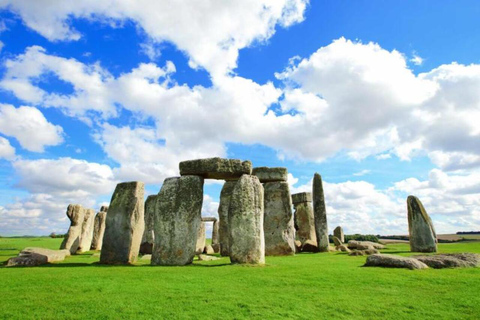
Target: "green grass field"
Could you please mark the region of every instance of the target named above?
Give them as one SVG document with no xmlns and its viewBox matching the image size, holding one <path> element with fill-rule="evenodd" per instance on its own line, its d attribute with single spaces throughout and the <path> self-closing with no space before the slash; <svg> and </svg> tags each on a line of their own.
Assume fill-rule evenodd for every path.
<svg viewBox="0 0 480 320">
<path fill-rule="evenodd" d="M 261 267 L 230 265 L 228 258 L 207 262 L 195 261 L 193 265 L 184 267 L 154 267 L 142 260 L 135 266 L 103 266 L 96 263 L 99 258 L 89 253 L 67 258 L 64 262 L 45 266 L 29 268 L 12 268 L 0 267 L 0 318 L 12 319 L 123 319 L 128 318 L 173 319 L 369 319 L 480 319 L 480 268 L 461 269 L 421 270 L 363 268 L 366 257 L 350 257 L 342 253 L 302 254 L 291 257 L 267 257 L 267 265 Z M 0 238 L 0 262 L 5 261 L 25 247 L 34 246 L 57 249 L 62 239 L 38 238 Z M 480 252 L 480 242 L 473 241 L 438 245 L 441 252 Z M 411 255 L 406 244 L 391 244 L 382 252 Z"/>
</svg>

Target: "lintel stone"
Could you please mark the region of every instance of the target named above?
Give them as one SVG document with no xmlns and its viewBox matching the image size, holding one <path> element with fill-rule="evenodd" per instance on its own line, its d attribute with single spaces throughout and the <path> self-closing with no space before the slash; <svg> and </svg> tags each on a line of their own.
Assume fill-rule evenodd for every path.
<svg viewBox="0 0 480 320">
<path fill-rule="evenodd" d="M 304 192 L 300 193 L 292 194 L 292 202 L 294 205 L 299 203 L 308 202 L 312 202 L 312 194 L 309 192 Z"/>
<path fill-rule="evenodd" d="M 287 181 L 288 179 L 288 173 L 287 168 L 283 167 L 257 167 L 252 169 L 252 174 L 258 177 L 261 183 L 272 182 L 280 182 Z"/>
<path fill-rule="evenodd" d="M 181 175 L 195 175 L 200 176 L 206 179 L 229 180 L 237 180 L 244 174 L 250 175 L 252 171 L 252 163 L 249 161 L 243 161 L 236 159 L 229 159 L 214 157 L 216 158 L 211 158 L 191 160 L 180 162 L 179 166 Z"/>
</svg>

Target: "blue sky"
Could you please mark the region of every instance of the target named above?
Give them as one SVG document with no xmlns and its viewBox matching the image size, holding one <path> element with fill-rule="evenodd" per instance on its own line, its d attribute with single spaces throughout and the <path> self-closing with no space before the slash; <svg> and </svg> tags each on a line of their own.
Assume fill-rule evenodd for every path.
<svg viewBox="0 0 480 320">
<path fill-rule="evenodd" d="M 308 1 L 300 0 L 225 2 L 211 1 L 137 2 L 133 6 L 126 1 L 16 1 L 0 0 L 0 235 L 44 234 L 66 231 L 69 224 L 64 213 L 69 202 L 96 208 L 108 201 L 117 182 L 135 180 L 145 181 L 147 194 L 157 193 L 165 177 L 178 175 L 178 161 L 217 156 L 252 160 L 254 166 L 286 166 L 290 173 L 291 192 L 310 191 L 313 174 L 318 171 L 324 178 L 330 230 L 341 224 L 347 233 L 407 234 L 405 197 L 411 193 L 421 198 L 439 233 L 480 230 L 480 149 L 478 124 L 480 120 L 480 4 L 476 1 L 438 1 L 433 8 L 430 1 Z M 206 183 L 203 215 L 216 215 L 221 182 Z"/>
</svg>

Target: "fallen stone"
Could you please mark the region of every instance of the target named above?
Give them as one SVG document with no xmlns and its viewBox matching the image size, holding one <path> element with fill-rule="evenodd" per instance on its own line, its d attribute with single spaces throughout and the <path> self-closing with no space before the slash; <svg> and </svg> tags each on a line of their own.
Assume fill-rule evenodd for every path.
<svg viewBox="0 0 480 320">
<path fill-rule="evenodd" d="M 79 246 L 77 252 L 81 253 L 89 251 L 91 248 L 93 238 L 94 230 L 95 214 L 95 210 L 91 209 L 85 209 L 84 222 L 83 220 L 82 229 L 82 233 L 81 231 Z"/>
<path fill-rule="evenodd" d="M 437 252 L 437 237 L 431 220 L 425 209 L 419 199 L 413 196 L 409 196 L 407 199 L 408 216 L 409 234 L 410 248 L 412 252 Z"/>
<path fill-rule="evenodd" d="M 346 252 L 350 252 L 350 248 L 349 250 L 347 246 L 342 244 L 343 245 L 338 245 L 335 247 L 337 251 Z"/>
<path fill-rule="evenodd" d="M 430 267 L 436 269 L 447 268 L 470 267 L 476 267 L 480 266 L 480 255 L 471 253 L 454 253 L 452 254 L 443 254 L 424 256 L 412 256 L 412 258 L 416 259 L 424 263 Z"/>
<path fill-rule="evenodd" d="M 343 230 L 341 226 L 337 226 L 334 230 L 333 235 L 336 237 L 343 243 L 345 242 L 344 234 Z"/>
<path fill-rule="evenodd" d="M 313 210 L 311 203 L 307 202 L 303 202 L 294 204 L 294 210 L 295 208 L 294 217 L 294 223 L 296 231 L 296 238 L 302 242 L 302 243 L 308 240 L 311 240 L 316 243 L 317 241 L 315 228 L 315 224 Z"/>
<path fill-rule="evenodd" d="M 217 220 L 217 218 L 213 217 L 202 217 L 201 220 L 203 222 L 216 222 Z"/>
<path fill-rule="evenodd" d="M 264 190 L 264 225 L 265 247 L 265 255 L 270 256 L 291 255 L 295 255 L 295 231 L 293 219 L 292 206 L 289 186 L 287 182 L 268 182 L 263 184 Z"/>
<path fill-rule="evenodd" d="M 100 263 L 105 264 L 131 264 L 136 262 L 139 252 L 140 244 L 144 230 L 144 182 L 133 181 L 135 182 L 118 183 L 112 196 L 106 217 L 106 224 L 100 258 Z"/>
<path fill-rule="evenodd" d="M 206 255 L 211 255 L 215 253 L 213 247 L 210 245 L 206 246 L 205 247 L 203 253 L 208 254 Z"/>
<path fill-rule="evenodd" d="M 205 222 L 201 222 L 197 232 L 197 236 L 196 245 L 195 254 L 200 254 L 204 252 L 205 245 L 206 241 L 206 229 Z"/>
<path fill-rule="evenodd" d="M 364 256 L 365 254 L 366 253 L 362 250 L 354 250 L 350 252 L 349 255 L 350 256 Z"/>
<path fill-rule="evenodd" d="M 381 267 L 396 268 L 419 269 L 425 269 L 429 267 L 422 262 L 416 259 L 409 257 L 405 257 L 393 255 L 381 254 L 374 254 L 369 256 L 368 255 L 366 262 L 364 266 L 372 266 Z"/>
<path fill-rule="evenodd" d="M 243 161 L 235 159 L 226 159 L 216 157 L 218 158 L 212 158 L 193 160 L 180 162 L 179 166 L 181 175 L 196 175 L 201 176 L 206 179 L 235 180 L 240 178 L 244 174 L 250 175 L 252 171 L 252 165 L 250 161 Z"/>
<path fill-rule="evenodd" d="M 367 249 L 362 251 L 366 254 L 365 255 L 379 254 L 380 253 L 377 249 L 371 248 L 373 249 Z"/>
<path fill-rule="evenodd" d="M 219 260 L 220 258 L 214 256 L 204 255 L 206 254 L 202 254 L 198 255 L 198 260 L 203 261 L 210 261 Z"/>
<path fill-rule="evenodd" d="M 315 173 L 313 180 L 313 189 L 312 193 L 313 199 L 313 207 L 315 223 L 315 227 L 317 239 L 318 249 L 321 252 L 328 252 L 329 248 L 329 240 L 327 218 L 326 208 L 322 181 L 321 174 Z"/>
<path fill-rule="evenodd" d="M 249 264 L 263 264 L 265 261 L 265 249 L 264 228 L 263 224 L 264 218 L 264 196 L 263 187 L 256 176 L 244 175 L 237 181 L 230 198 L 230 204 L 228 214 L 228 220 L 230 236 L 229 240 L 230 250 L 230 258 L 232 263 Z"/>
<path fill-rule="evenodd" d="M 31 255 L 25 256 L 11 257 L 13 258 L 8 259 L 6 266 L 9 267 L 21 266 L 25 267 L 29 267 L 43 265 L 48 263 L 48 258 L 44 255 L 32 253 Z"/>
<path fill-rule="evenodd" d="M 151 254 L 146 254 L 144 255 L 139 259 L 144 261 L 147 260 L 151 260 L 152 256 Z"/>
<path fill-rule="evenodd" d="M 365 247 L 371 246 L 372 247 L 375 249 L 380 250 L 385 248 L 385 246 L 381 244 L 373 242 L 367 241 L 362 241 L 350 240 L 348 243 L 348 248 L 351 249 L 359 249 L 358 247 L 359 245 Z"/>
<path fill-rule="evenodd" d="M 343 241 L 341 241 L 338 237 L 334 236 L 332 236 L 333 241 L 335 245 L 335 246 L 339 246 L 343 245 Z"/>
<path fill-rule="evenodd" d="M 314 253 L 319 252 L 317 245 L 317 243 L 311 240 L 307 240 L 302 244 L 302 248 L 301 251 L 304 252 L 309 252 Z"/>
<path fill-rule="evenodd" d="M 27 257 L 33 254 L 38 255 L 42 255 L 46 257 L 47 258 L 47 262 L 54 262 L 63 261 L 66 257 L 71 255 L 70 251 L 65 249 L 61 250 L 53 250 L 44 248 L 32 247 L 27 247 L 20 252 L 18 256 L 21 257 Z"/>
<path fill-rule="evenodd" d="M 103 244 L 103 238 L 105 230 L 106 215 L 107 213 L 108 212 L 100 210 L 95 217 L 94 225 L 94 229 L 92 242 L 91 249 L 94 250 L 101 250 L 101 248 Z"/>
<path fill-rule="evenodd" d="M 153 245 L 154 241 L 154 220 L 156 199 L 157 195 L 150 195 L 146 198 L 144 209 L 145 213 L 144 217 L 145 223 L 145 227 L 141 242 L 139 253 L 142 254 L 152 254 Z"/>
<path fill-rule="evenodd" d="M 293 205 L 306 202 L 312 202 L 312 194 L 309 192 L 303 192 L 301 193 L 291 194 L 292 200 Z"/>
<path fill-rule="evenodd" d="M 62 242 L 60 249 L 67 249 L 73 254 L 77 252 L 80 242 L 80 238 L 82 231 L 82 226 L 84 221 L 85 209 L 81 205 L 77 204 L 70 204 L 67 208 L 66 216 L 70 219 L 71 224 L 68 231 L 66 236 Z"/>
<path fill-rule="evenodd" d="M 274 182 L 286 182 L 288 179 L 288 175 L 287 168 L 281 167 L 275 167 L 271 168 L 267 167 L 257 167 L 252 169 L 252 175 L 254 175 L 258 177 L 261 183 Z"/>
<path fill-rule="evenodd" d="M 203 186 L 204 180 L 200 176 L 185 176 L 165 179 L 164 183 L 156 199 L 154 231 L 155 242 L 152 255 L 152 265 L 186 265 L 192 263 L 196 249 L 197 235 L 201 222 L 201 213 L 203 198 Z"/>
<path fill-rule="evenodd" d="M 228 212 L 230 203 L 230 199 L 234 188 L 236 184 L 236 181 L 226 181 L 223 186 L 221 192 L 220 197 L 220 201 L 218 210 L 219 220 L 219 234 L 220 252 L 221 256 L 229 256 L 229 236 L 230 238 L 228 219 Z"/>
<path fill-rule="evenodd" d="M 375 248 L 371 245 L 369 245 L 367 244 L 368 245 L 363 244 L 357 244 L 356 249 L 359 250 L 370 250 Z"/>
</svg>

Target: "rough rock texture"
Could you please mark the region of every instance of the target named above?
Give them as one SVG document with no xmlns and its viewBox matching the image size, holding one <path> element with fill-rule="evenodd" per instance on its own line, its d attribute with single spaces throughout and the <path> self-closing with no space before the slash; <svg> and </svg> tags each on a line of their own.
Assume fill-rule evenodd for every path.
<svg viewBox="0 0 480 320">
<path fill-rule="evenodd" d="M 80 242 L 80 238 L 82 231 L 82 227 L 85 213 L 85 209 L 81 205 L 77 204 L 70 204 L 67 208 L 66 216 L 70 219 L 71 224 L 69 228 L 68 232 L 61 245 L 59 249 L 65 249 L 70 250 L 71 254 L 73 254 L 77 252 Z"/>
<path fill-rule="evenodd" d="M 314 253 L 319 252 L 317 245 L 317 243 L 312 240 L 307 240 L 303 243 L 301 251 L 304 252 L 310 252 Z"/>
<path fill-rule="evenodd" d="M 95 217 L 94 226 L 93 236 L 91 248 L 93 250 L 101 250 L 105 230 L 106 216 L 107 212 L 105 211 L 99 211 Z"/>
<path fill-rule="evenodd" d="M 419 199 L 414 196 L 409 196 L 407 199 L 408 217 L 410 248 L 412 252 L 437 252 L 437 237 L 431 220 L 425 209 Z"/>
<path fill-rule="evenodd" d="M 11 257 L 13 258 L 8 259 L 6 266 L 8 267 L 17 266 L 24 266 L 28 267 L 42 265 L 48 263 L 48 258 L 44 255 L 32 253 L 31 255 L 25 256 Z"/>
<path fill-rule="evenodd" d="M 308 240 L 312 240 L 316 243 L 317 241 L 315 228 L 315 224 L 313 210 L 312 206 L 310 202 L 302 202 L 294 204 L 294 210 L 295 208 L 294 217 L 294 221 L 296 232 L 296 238 L 303 243 Z"/>
<path fill-rule="evenodd" d="M 24 249 L 19 253 L 20 257 L 24 256 L 28 256 L 32 254 L 34 254 L 43 255 L 47 257 L 47 262 L 54 262 L 63 261 L 66 257 L 71 255 L 70 251 L 65 249 L 61 250 L 53 250 L 44 248 L 32 247 L 28 247 Z"/>
<path fill-rule="evenodd" d="M 297 240 L 295 240 L 295 245 L 296 253 L 300 253 L 301 251 L 302 245 L 301 241 Z"/>
<path fill-rule="evenodd" d="M 212 231 L 212 245 L 219 244 L 219 223 L 217 220 L 213 222 Z"/>
<path fill-rule="evenodd" d="M 206 254 L 202 254 L 198 255 L 198 260 L 201 261 L 210 261 L 219 260 L 220 258 L 214 256 L 204 255 Z"/>
<path fill-rule="evenodd" d="M 217 218 L 213 217 L 203 217 L 202 216 L 201 221 L 206 222 L 213 222 L 217 221 Z"/>
<path fill-rule="evenodd" d="M 195 254 L 198 230 L 201 223 L 201 213 L 203 198 L 203 187 L 204 179 L 198 176 L 183 176 L 181 177 L 169 178 L 165 180 L 156 200 L 154 223 L 154 230 L 155 242 L 152 255 L 152 265 L 186 265 L 192 263 Z"/>
<path fill-rule="evenodd" d="M 222 256 L 229 256 L 229 239 L 230 235 L 229 231 L 228 212 L 232 193 L 237 181 L 226 181 L 223 186 L 220 196 L 220 201 L 218 210 L 219 220 L 219 234 L 220 252 Z"/>
<path fill-rule="evenodd" d="M 291 194 L 292 200 L 293 205 L 306 202 L 312 202 L 312 194 L 309 192 L 303 192 L 301 193 Z"/>
<path fill-rule="evenodd" d="M 319 173 L 315 173 L 313 180 L 313 189 L 312 193 L 313 199 L 313 207 L 315 223 L 315 227 L 317 239 L 318 249 L 321 252 L 329 252 L 329 240 L 327 218 L 322 179 Z"/>
<path fill-rule="evenodd" d="M 358 246 L 365 247 L 371 246 L 372 247 L 375 249 L 380 250 L 385 248 L 385 246 L 381 244 L 373 242 L 367 241 L 362 241 L 350 240 L 348 243 L 348 248 L 353 249 L 359 249 Z"/>
<path fill-rule="evenodd" d="M 92 242 L 93 238 L 94 228 L 95 214 L 95 210 L 91 209 L 85 209 L 84 221 L 83 222 L 82 227 L 82 231 L 80 237 L 79 247 L 77 251 L 80 253 L 88 251 L 91 249 Z"/>
<path fill-rule="evenodd" d="M 206 245 L 203 251 L 203 253 L 210 255 L 214 254 L 215 253 L 213 247 L 210 245 L 207 246 Z"/>
<path fill-rule="evenodd" d="M 257 167 L 252 169 L 252 175 L 254 175 L 258 177 L 261 183 L 272 182 L 286 182 L 288 179 L 288 175 L 287 168 L 281 167 L 275 167 L 271 168 L 267 167 Z"/>
<path fill-rule="evenodd" d="M 295 231 L 293 219 L 292 206 L 289 186 L 287 182 L 268 182 L 263 184 L 264 190 L 264 225 L 265 247 L 265 255 L 270 256 L 287 255 L 291 255 L 295 254 Z"/>
<path fill-rule="evenodd" d="M 142 260 L 151 260 L 152 255 L 150 254 L 146 254 L 144 255 L 139 259 Z"/>
<path fill-rule="evenodd" d="M 134 182 L 126 182 L 117 184 L 111 199 L 110 204 L 106 218 L 106 224 L 100 258 L 100 263 L 105 264 L 130 264 L 136 262 L 139 252 L 140 244 L 144 230 L 144 183 L 136 181 Z"/>
<path fill-rule="evenodd" d="M 455 253 L 451 254 L 443 254 L 424 256 L 414 256 L 410 257 L 420 261 L 432 268 L 438 269 L 443 268 L 471 267 L 475 267 L 480 266 L 480 255 L 471 253 Z"/>
<path fill-rule="evenodd" d="M 347 246 L 342 244 L 343 245 L 338 245 L 334 248 L 338 251 L 345 252 L 350 252 L 350 250 Z"/>
<path fill-rule="evenodd" d="M 229 241 L 230 249 L 230 258 L 232 263 L 264 264 L 265 260 L 265 249 L 264 228 L 263 224 L 264 220 L 264 194 L 263 187 L 256 176 L 247 175 L 243 175 L 237 182 L 232 192 L 228 214 L 229 229 L 230 235 Z"/>
<path fill-rule="evenodd" d="M 196 175 L 201 176 L 206 179 L 234 180 L 239 178 L 244 174 L 250 175 L 252 171 L 252 165 L 250 161 L 243 161 L 235 159 L 226 159 L 217 157 L 215 158 L 199 159 L 180 162 L 179 166 L 181 175 Z"/>
<path fill-rule="evenodd" d="M 219 253 L 220 251 L 220 244 L 218 243 L 216 244 L 212 244 L 212 247 L 214 251 L 214 253 Z"/>
<path fill-rule="evenodd" d="M 107 212 L 108 210 L 108 206 L 101 206 L 100 211 L 101 212 Z"/>
<path fill-rule="evenodd" d="M 145 229 L 142 238 L 140 249 L 140 254 L 151 254 L 152 252 L 154 240 L 154 221 L 155 209 L 156 199 L 157 195 L 149 195 L 145 202 L 145 209 L 144 207 L 145 213 L 144 217 L 145 223 Z"/>
<path fill-rule="evenodd" d="M 344 234 L 343 230 L 341 226 L 337 226 L 334 230 L 333 235 L 336 237 L 343 243 L 345 242 Z"/>
<path fill-rule="evenodd" d="M 342 241 L 337 237 L 335 236 L 336 235 L 332 236 L 333 241 L 335 245 L 335 246 L 339 246 L 343 245 L 343 241 Z"/>
<path fill-rule="evenodd" d="M 429 267 L 422 262 L 413 258 L 409 257 L 405 257 L 393 255 L 381 254 L 373 254 L 368 257 L 364 266 L 373 266 L 394 268 L 398 268 L 419 269 L 425 269 Z"/>
<path fill-rule="evenodd" d="M 197 236 L 195 254 L 200 254 L 204 252 L 204 250 L 206 242 L 206 229 L 205 222 L 201 222 L 197 232 Z"/>
</svg>

